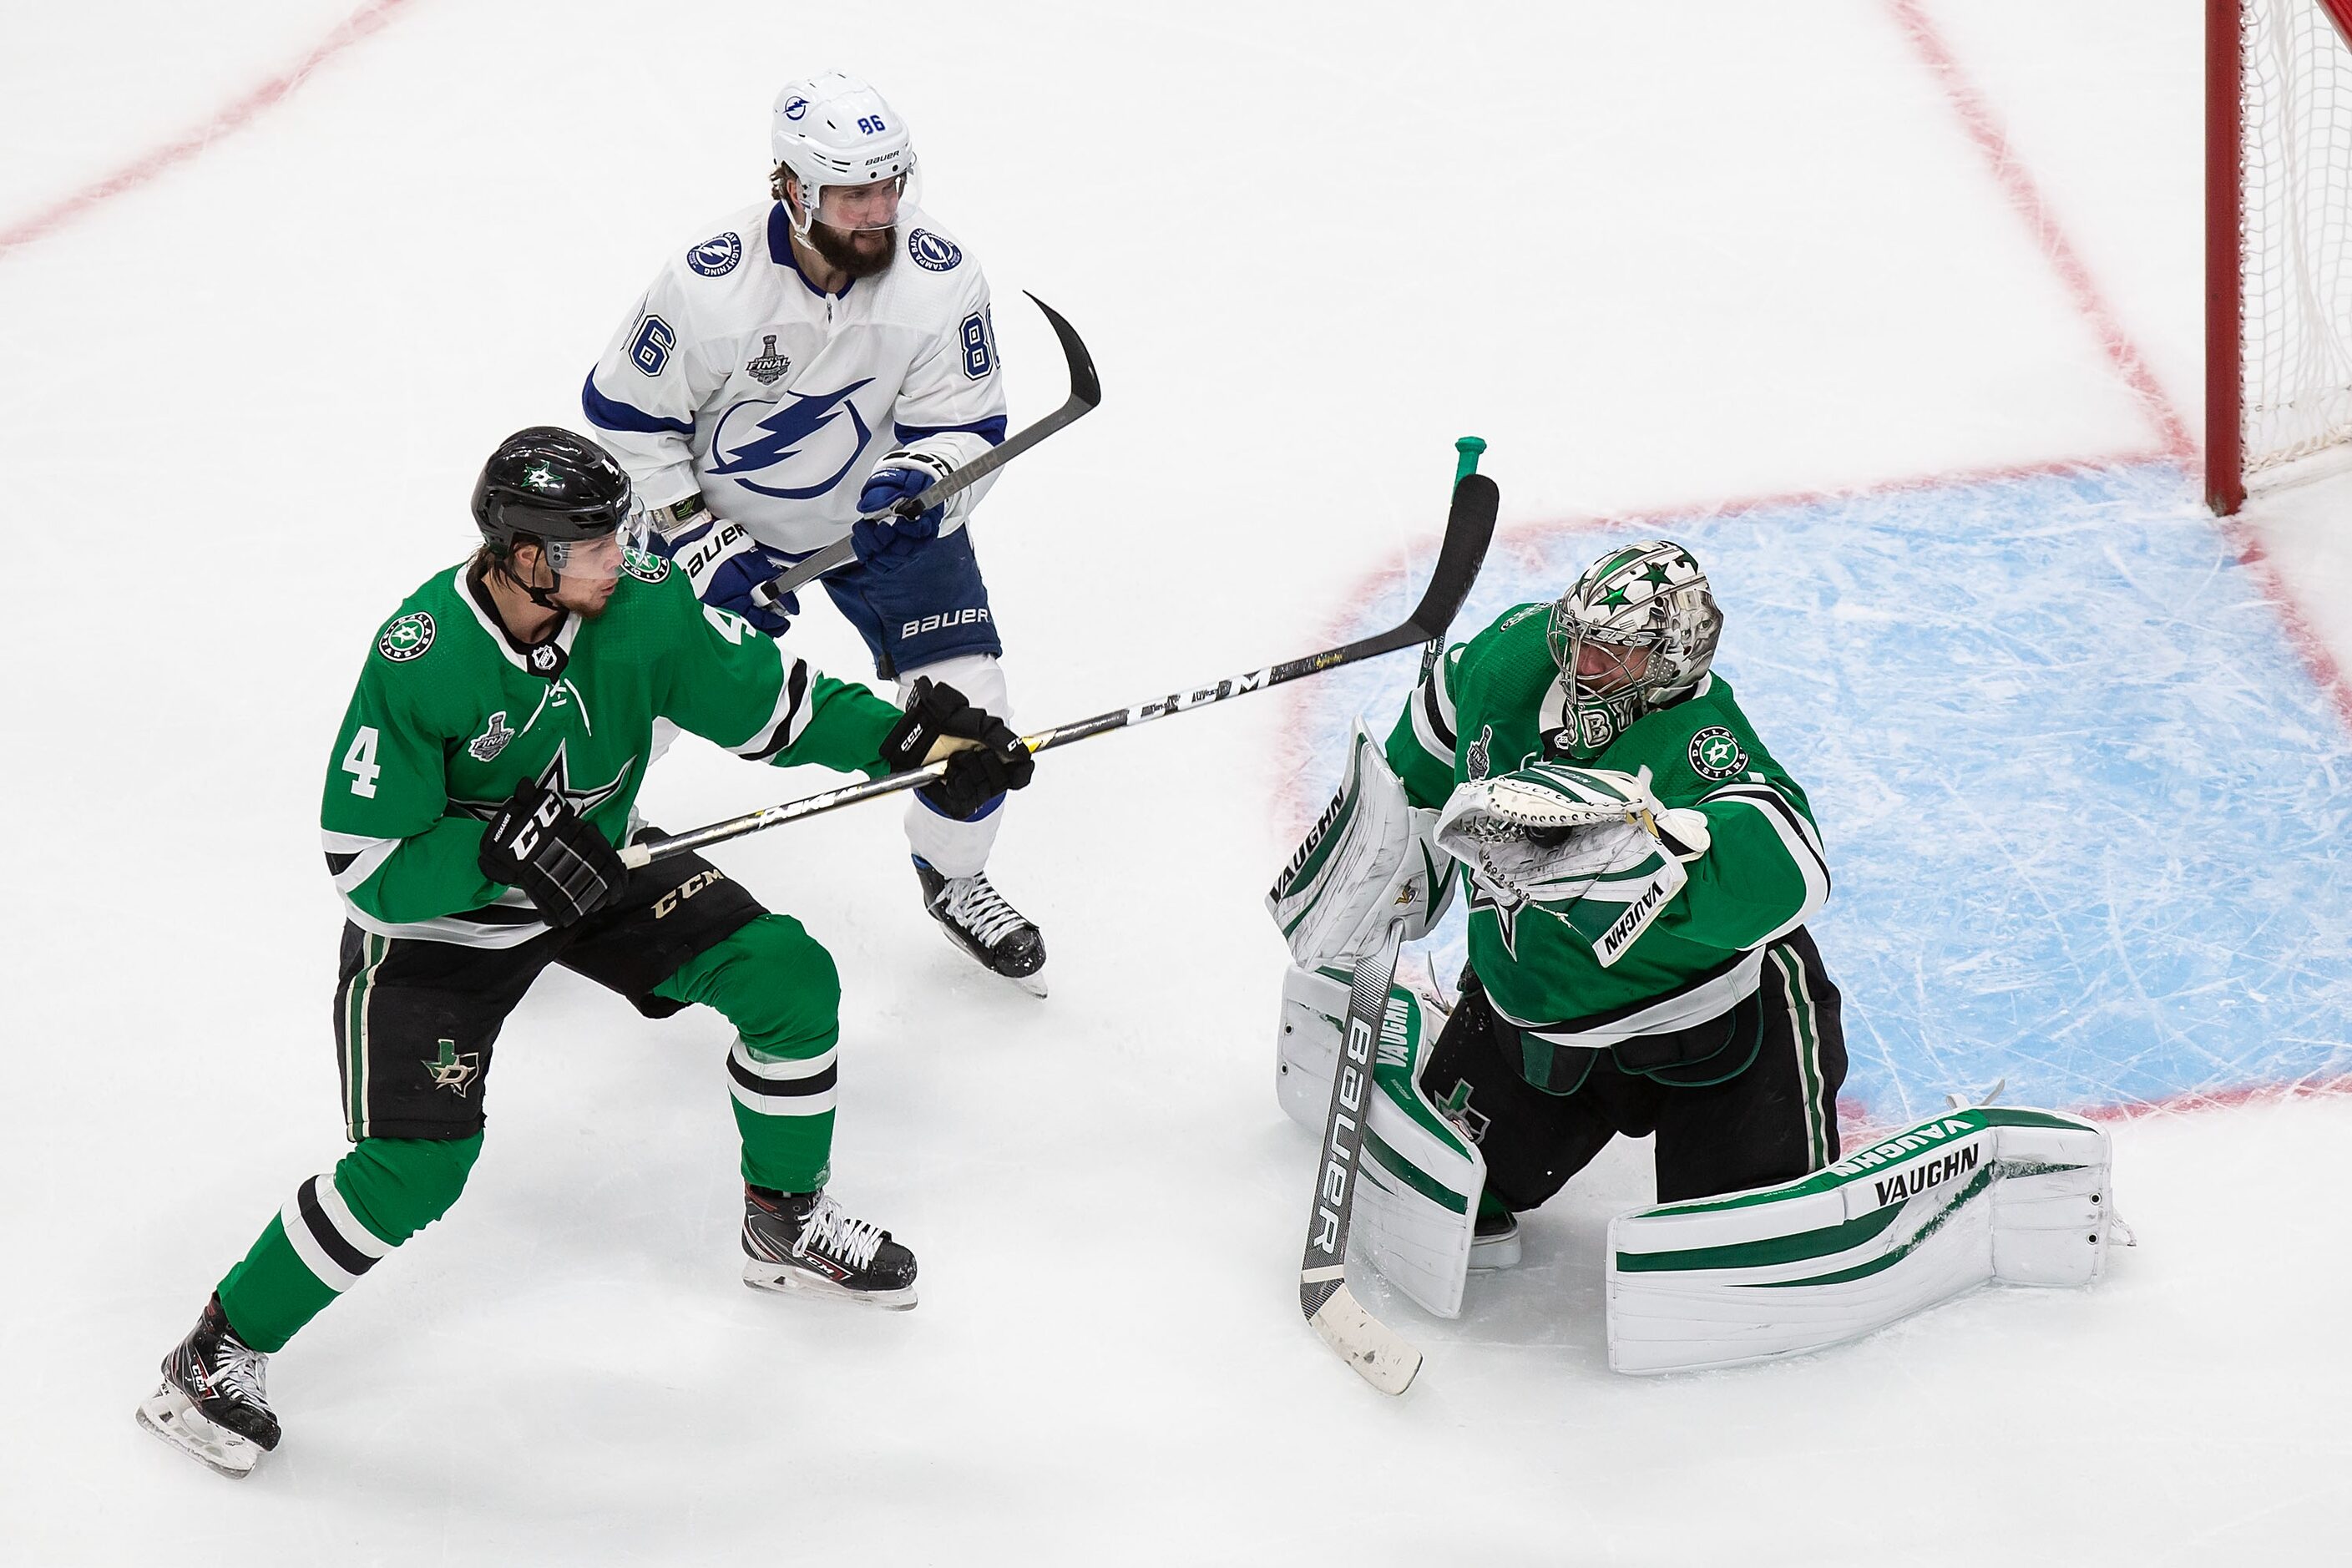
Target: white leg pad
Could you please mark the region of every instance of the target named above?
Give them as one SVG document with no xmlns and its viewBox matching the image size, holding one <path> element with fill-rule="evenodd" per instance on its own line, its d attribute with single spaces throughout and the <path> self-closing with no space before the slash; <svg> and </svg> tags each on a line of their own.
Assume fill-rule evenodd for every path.
<svg viewBox="0 0 2352 1568">
<path fill-rule="evenodd" d="M 1984 1283 L 2082 1286 L 2102 1274 L 2112 1220 L 2108 1135 L 2094 1124 L 2056 1111 L 1985 1107 L 1936 1117 L 1800 1181 L 1709 1199 L 1666 1205 L 1618 1216 L 1610 1226 L 1607 1289 L 1610 1363 L 1618 1372 L 1651 1373 L 1730 1366 L 1809 1352 L 1868 1333 Z"/>
<path fill-rule="evenodd" d="M 903 820 L 911 852 L 948 878 L 974 875 L 983 869 L 1003 823 L 1004 805 L 975 822 L 962 822 L 941 815 L 915 795 L 910 795 Z M 898 688 L 900 705 L 907 703 L 914 678 L 921 677 L 953 687 L 971 703 L 1011 722 L 1008 688 L 997 656 L 974 653 L 948 658 L 906 672 Z"/>
<path fill-rule="evenodd" d="M 1427 1045 L 1422 1000 L 1405 986 L 1392 986 L 1378 1048 L 1373 1094 L 1366 1115 L 1364 1153 L 1349 1235 L 1349 1258 L 1367 1261 L 1422 1308 L 1445 1319 L 1460 1316 L 1475 1216 L 1486 1175 L 1482 1152 L 1421 1089 L 1416 1080 Z M 1277 1049 L 1277 1095 L 1286 1113 L 1320 1137 L 1345 1025 L 1350 982 L 1334 971 L 1304 971 L 1293 965 L 1286 973 Z"/>
</svg>

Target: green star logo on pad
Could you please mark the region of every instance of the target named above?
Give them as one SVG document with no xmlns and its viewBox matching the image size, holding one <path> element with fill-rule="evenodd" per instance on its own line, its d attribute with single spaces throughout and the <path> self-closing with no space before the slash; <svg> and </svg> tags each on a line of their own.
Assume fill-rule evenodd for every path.
<svg viewBox="0 0 2352 1568">
<path fill-rule="evenodd" d="M 479 1053 L 457 1053 L 454 1040 L 443 1039 L 438 1042 L 440 1049 L 437 1059 L 428 1058 L 423 1063 L 435 1088 L 450 1089 L 462 1099 L 467 1096 L 469 1085 L 479 1072 Z"/>
</svg>

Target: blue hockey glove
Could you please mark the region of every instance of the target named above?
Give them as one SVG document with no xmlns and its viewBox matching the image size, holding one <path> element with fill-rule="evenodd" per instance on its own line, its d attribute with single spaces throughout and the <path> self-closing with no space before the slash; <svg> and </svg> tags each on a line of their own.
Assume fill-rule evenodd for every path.
<svg viewBox="0 0 2352 1568">
<path fill-rule="evenodd" d="M 785 595 L 776 608 L 753 600 L 752 589 L 788 569 L 792 562 L 757 543 L 740 524 L 703 513 L 688 521 L 675 534 L 660 534 L 658 547 L 688 576 L 698 598 L 707 605 L 737 614 L 768 637 L 781 637 L 789 629 L 790 617 L 800 613 L 796 595 Z"/>
<path fill-rule="evenodd" d="M 932 505 L 911 518 L 898 515 L 893 509 L 919 495 L 950 470 L 944 461 L 921 452 L 894 451 L 868 478 L 860 494 L 859 510 L 869 516 L 852 526 L 851 542 L 859 562 L 873 571 L 887 573 L 902 565 L 921 547 L 938 536 L 944 519 L 944 505 Z"/>
</svg>

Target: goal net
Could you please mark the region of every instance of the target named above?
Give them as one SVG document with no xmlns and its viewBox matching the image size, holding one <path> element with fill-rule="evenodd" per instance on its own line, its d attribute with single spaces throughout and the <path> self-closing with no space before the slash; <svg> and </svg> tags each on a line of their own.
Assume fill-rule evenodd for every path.
<svg viewBox="0 0 2352 1568">
<path fill-rule="evenodd" d="M 2209 498 L 2218 512 L 2234 511 L 2250 484 L 2284 464 L 2352 439 L 2352 0 L 2208 0 L 2207 132 Z"/>
</svg>

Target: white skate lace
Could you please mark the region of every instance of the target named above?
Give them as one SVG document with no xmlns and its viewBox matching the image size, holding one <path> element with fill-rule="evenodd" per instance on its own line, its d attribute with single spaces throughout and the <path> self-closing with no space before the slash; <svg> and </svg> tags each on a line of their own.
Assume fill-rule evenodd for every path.
<svg viewBox="0 0 2352 1568">
<path fill-rule="evenodd" d="M 218 1343 L 217 1358 L 209 1370 L 211 1383 L 215 1392 L 268 1409 L 265 1388 L 267 1356 L 226 1334 Z"/>
<path fill-rule="evenodd" d="M 1000 940 L 1027 922 L 1024 917 L 1003 900 L 982 873 L 949 880 L 945 892 L 947 916 L 975 937 L 983 947 L 992 949 Z"/>
<path fill-rule="evenodd" d="M 869 1267 L 885 1234 L 878 1226 L 849 1216 L 831 1196 L 821 1194 L 807 1217 L 793 1247 L 795 1254 L 819 1251 L 856 1269 Z"/>
</svg>

